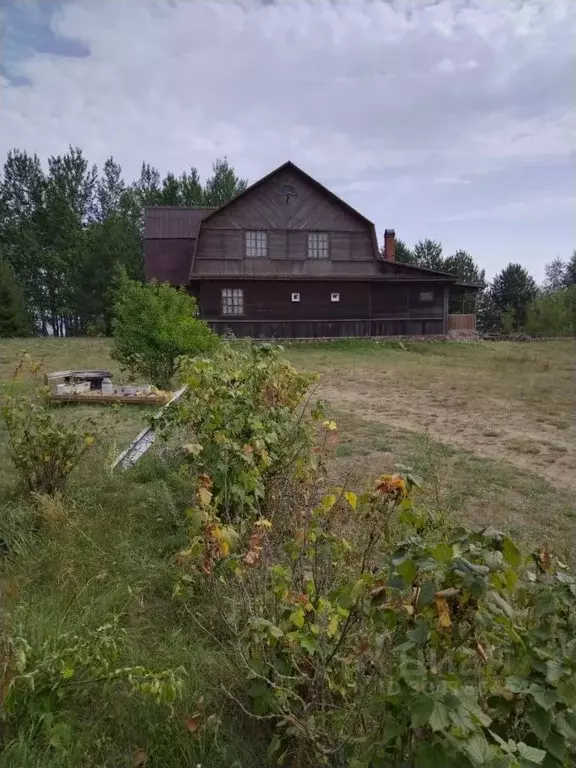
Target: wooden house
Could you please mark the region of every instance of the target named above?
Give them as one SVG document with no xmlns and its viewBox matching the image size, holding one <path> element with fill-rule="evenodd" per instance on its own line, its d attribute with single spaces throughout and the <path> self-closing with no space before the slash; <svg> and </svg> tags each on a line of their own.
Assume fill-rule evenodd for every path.
<svg viewBox="0 0 576 768">
<path fill-rule="evenodd" d="M 456 276 L 395 262 L 395 231 L 386 229 L 383 250 L 379 246 L 374 224 L 291 162 L 287 162 L 217 209 L 169 207 L 147 208 L 145 231 L 146 277 L 185 287 L 197 299 L 201 316 L 218 332 L 257 338 L 315 338 L 446 334 L 451 328 L 450 293 L 463 288 Z M 459 319 L 458 330 L 474 330 L 474 314 Z"/>
</svg>

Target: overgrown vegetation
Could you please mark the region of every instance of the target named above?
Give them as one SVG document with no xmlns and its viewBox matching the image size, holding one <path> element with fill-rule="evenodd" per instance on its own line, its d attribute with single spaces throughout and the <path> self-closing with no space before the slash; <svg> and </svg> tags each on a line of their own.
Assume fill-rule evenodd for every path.
<svg viewBox="0 0 576 768">
<path fill-rule="evenodd" d="M 533 301 L 528 310 L 526 324 L 527 332 L 548 336 L 571 336 L 576 335 L 576 284 L 566 288 L 561 288 L 555 291 L 544 294 Z"/>
<path fill-rule="evenodd" d="M 125 272 L 121 272 L 116 290 L 116 301 L 114 308 L 112 357 L 134 376 L 140 376 L 161 389 L 169 388 L 176 372 L 178 357 L 204 353 L 216 347 L 218 339 L 206 324 L 198 318 L 196 301 L 182 289 L 176 289 L 165 283 L 155 283 L 143 284 L 129 278 Z"/>
<path fill-rule="evenodd" d="M 24 356 L 16 370 L 12 386 L 0 408 L 7 432 L 8 453 L 20 477 L 23 487 L 30 493 L 53 494 L 63 489 L 70 474 L 96 441 L 96 426 L 94 420 L 88 419 L 67 423 L 49 403 L 48 398 L 49 390 L 38 381 L 39 366 Z M 33 378 L 32 391 L 18 392 L 19 380 L 28 374 Z"/>
<path fill-rule="evenodd" d="M 489 766 L 566 768 L 573 763 L 575 746 L 574 643 L 576 587 L 570 568 L 543 546 L 527 558 L 511 536 L 485 526 L 478 530 L 455 527 L 454 516 L 460 514 L 452 486 L 448 515 L 446 486 L 460 471 L 451 455 L 437 467 L 432 441 L 417 458 L 428 479 L 425 485 L 407 466 L 382 474 L 392 459 L 381 452 L 378 480 L 366 489 L 367 460 L 352 476 L 348 463 L 332 459 L 340 430 L 315 402 L 314 377 L 294 370 L 280 348 L 236 343 L 209 357 L 183 360 L 180 371 L 190 393 L 165 424 L 167 442 L 124 475 L 108 475 L 109 445 L 96 443 L 60 495 L 27 497 L 5 485 L 0 507 L 1 660 L 2 680 L 0 767 L 7 768 L 177 767 L 184 765 L 254 768 L 267 765 L 368 767 Z M 354 359 L 354 382 L 366 381 L 366 360 L 385 357 L 387 370 L 406 357 L 420 370 L 435 353 L 457 383 L 454 355 L 488 354 L 473 345 L 408 348 L 363 344 L 358 352 L 336 344 L 331 359 Z M 401 454 L 391 438 L 366 436 L 373 449 Z M 356 450 L 354 432 L 340 436 Z M 329 355 L 328 347 L 316 350 L 316 362 Z M 339 365 L 338 382 L 344 386 L 346 376 Z"/>
<path fill-rule="evenodd" d="M 9 263 L 0 258 L 0 337 L 23 337 L 31 335 L 32 325 L 31 320 L 27 313 L 23 292 L 16 278 L 14 271 Z"/>
</svg>

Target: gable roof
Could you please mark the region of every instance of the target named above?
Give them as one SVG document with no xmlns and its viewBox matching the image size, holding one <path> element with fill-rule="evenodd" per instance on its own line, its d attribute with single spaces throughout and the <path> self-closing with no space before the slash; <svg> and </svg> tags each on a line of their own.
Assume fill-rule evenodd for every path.
<svg viewBox="0 0 576 768">
<path fill-rule="evenodd" d="M 320 190 L 323 194 L 369 226 L 373 243 L 375 259 L 380 259 L 377 237 L 374 223 L 368 219 L 363 215 L 330 190 L 291 161 L 287 161 L 249 186 L 243 191 L 231 200 L 219 207 L 215 209 L 202 220 L 205 221 L 218 214 L 237 201 L 253 192 L 276 175 L 283 171 L 288 170 L 292 171 L 300 175 L 305 181 L 318 190 Z M 190 271 L 191 278 L 194 268 L 198 239 L 194 248 Z"/>
</svg>

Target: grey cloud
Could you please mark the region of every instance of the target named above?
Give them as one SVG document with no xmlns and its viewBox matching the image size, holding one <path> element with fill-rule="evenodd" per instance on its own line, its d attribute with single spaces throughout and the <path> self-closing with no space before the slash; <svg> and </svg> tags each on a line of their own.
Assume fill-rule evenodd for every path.
<svg viewBox="0 0 576 768">
<path fill-rule="evenodd" d="M 204 174 L 215 157 L 226 153 L 242 174 L 254 179 L 290 157 L 329 184 L 383 228 L 402 221 L 405 240 L 427 235 L 427 224 L 444 221 L 447 246 L 473 248 L 483 242 L 474 229 L 477 210 L 502 230 L 507 224 L 498 207 L 512 205 L 515 218 L 529 214 L 533 197 L 569 197 L 559 165 L 572 162 L 576 115 L 572 94 L 576 27 L 576 6 L 569 0 L 404 0 L 278 0 L 274 2 L 215 0 L 160 2 L 125 0 L 73 0 L 52 15 L 50 34 L 90 52 L 84 59 L 50 53 L 27 54 L 19 63 L 19 73 L 29 79 L 26 88 L 4 84 L 3 123 L 0 150 L 22 145 L 44 156 L 77 142 L 98 163 L 111 151 L 123 164 L 127 175 L 134 175 L 144 157 L 165 170 L 196 164 Z M 569 250 L 573 234 L 565 208 L 562 220 L 550 212 L 550 221 Z M 451 222 L 470 221 L 469 242 L 451 242 Z M 493 271 L 502 255 L 492 250 L 475 254 Z M 515 178 L 523 168 L 523 181 L 501 198 L 506 179 Z"/>
</svg>

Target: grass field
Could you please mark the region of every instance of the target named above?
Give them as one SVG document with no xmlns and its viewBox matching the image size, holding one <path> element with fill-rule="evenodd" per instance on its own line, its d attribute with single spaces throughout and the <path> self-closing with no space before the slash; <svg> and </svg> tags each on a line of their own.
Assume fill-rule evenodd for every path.
<svg viewBox="0 0 576 768">
<path fill-rule="evenodd" d="M 0 545 L 1 623 L 4 616 L 11 629 L 42 641 L 79 626 L 98 626 L 115 614 L 128 629 L 127 659 L 158 669 L 182 666 L 189 672 L 183 700 L 171 714 L 111 694 L 99 711 L 76 704 L 71 715 L 73 738 L 61 749 L 44 747 L 28 733 L 17 731 L 0 758 L 0 768 L 126 767 L 138 765 L 137 756 L 146 753 L 148 768 L 175 768 L 179 766 L 258 768 L 264 764 L 258 731 L 219 690 L 235 673 L 233 662 L 216 644 L 201 635 L 171 597 L 175 576 L 171 555 L 186 544 L 185 491 L 159 461 L 146 460 L 122 477 L 107 471 L 111 458 L 144 426 L 152 410 L 135 407 L 108 408 L 90 406 L 65 408 L 66 417 L 78 420 L 91 413 L 106 432 L 103 441 L 76 471 L 64 498 L 31 502 L 20 496 L 6 452 L 5 432 L 0 424 Z M 295 345 L 286 351 L 296 366 L 321 372 L 318 394 L 326 399 L 339 426 L 340 441 L 329 471 L 334 480 L 355 487 L 399 463 L 411 465 L 426 479 L 420 502 L 458 520 L 503 528 L 529 543 L 548 543 L 573 562 L 576 540 L 575 347 L 569 342 L 517 344 L 410 344 L 403 347 L 365 342 Z M 108 341 L 96 339 L 0 340 L 0 399 L 24 347 L 47 370 L 84 367 L 107 367 L 119 375 L 110 359 Z M 200 711 L 212 723 L 193 735 L 185 726 L 185 718 Z"/>
</svg>

